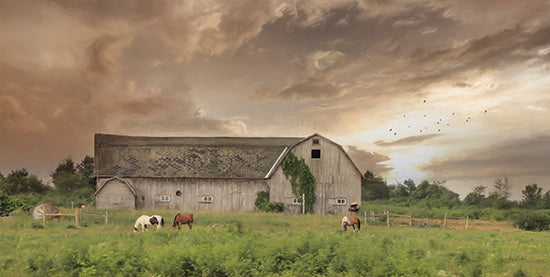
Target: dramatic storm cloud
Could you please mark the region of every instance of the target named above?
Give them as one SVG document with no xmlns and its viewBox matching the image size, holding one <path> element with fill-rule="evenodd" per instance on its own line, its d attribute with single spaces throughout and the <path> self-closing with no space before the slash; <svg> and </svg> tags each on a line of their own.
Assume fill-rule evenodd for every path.
<svg viewBox="0 0 550 277">
<path fill-rule="evenodd" d="M 93 153 L 93 133 L 158 136 L 304 136 L 319 133 L 344 146 L 362 171 L 370 170 L 392 183 L 407 180 L 446 180 L 446 186 L 464 195 L 480 184 L 491 187 L 496 178 L 509 177 L 516 197 L 525 185 L 533 182 L 550 190 L 548 143 L 550 109 L 550 3 L 546 1 L 432 1 L 428 0 L 302 1 L 146 1 L 2 1 L 0 8 L 0 171 L 4 175 L 15 169 L 25 168 L 47 181 L 48 176 L 63 159 L 70 157 L 77 161 Z"/>
</svg>

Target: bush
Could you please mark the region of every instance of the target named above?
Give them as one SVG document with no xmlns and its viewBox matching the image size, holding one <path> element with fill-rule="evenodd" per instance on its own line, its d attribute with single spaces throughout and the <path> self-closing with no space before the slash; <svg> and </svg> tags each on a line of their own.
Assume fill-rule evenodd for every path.
<svg viewBox="0 0 550 277">
<path fill-rule="evenodd" d="M 270 202 L 270 195 L 268 191 L 258 191 L 257 194 L 257 198 L 255 202 L 255 205 L 258 210 L 268 212 L 276 212 L 278 213 L 283 212 L 284 208 L 284 204 L 280 202 Z"/>
<path fill-rule="evenodd" d="M 4 192 L 5 191 L 0 191 L 0 216 L 9 216 L 10 213 L 18 209 L 20 209 L 23 211 L 28 213 L 30 211 L 31 207 L 27 198 L 23 196 L 18 197 L 16 196 L 11 196 Z"/>
<path fill-rule="evenodd" d="M 533 231 L 543 231 L 550 230 L 550 216 L 544 211 L 524 211 L 524 212 L 516 214 L 513 219 L 513 225 L 524 230 Z"/>
</svg>

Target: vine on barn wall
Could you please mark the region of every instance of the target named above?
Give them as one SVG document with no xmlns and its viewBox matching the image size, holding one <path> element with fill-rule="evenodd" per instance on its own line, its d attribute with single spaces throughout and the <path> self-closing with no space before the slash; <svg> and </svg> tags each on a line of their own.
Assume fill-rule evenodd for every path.
<svg viewBox="0 0 550 277">
<path fill-rule="evenodd" d="M 283 160 L 282 165 L 282 170 L 288 180 L 290 175 L 290 181 L 292 189 L 293 194 L 301 199 L 302 194 L 305 194 L 305 209 L 307 213 L 313 212 L 313 204 L 315 201 L 315 196 L 314 192 L 315 186 L 315 178 L 311 173 L 307 165 L 304 161 L 298 159 L 293 153 L 289 153 L 289 155 Z"/>
</svg>

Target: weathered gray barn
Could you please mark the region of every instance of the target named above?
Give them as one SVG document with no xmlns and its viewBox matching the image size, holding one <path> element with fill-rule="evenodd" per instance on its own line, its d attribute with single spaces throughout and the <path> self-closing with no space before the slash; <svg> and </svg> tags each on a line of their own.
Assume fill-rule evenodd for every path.
<svg viewBox="0 0 550 277">
<path fill-rule="evenodd" d="M 270 201 L 285 203 L 285 212 L 298 213 L 302 210 L 297 197 L 293 195 L 290 182 L 284 174 L 280 164 L 290 152 L 307 164 L 316 181 L 315 186 L 316 201 L 313 206 L 314 214 L 346 214 L 350 203 L 361 201 L 361 182 L 362 174 L 341 146 L 322 136 L 317 134 L 305 138 L 269 137 L 142 137 L 101 134 L 95 134 L 95 165 L 97 181 L 96 204 L 97 208 L 172 209 L 180 211 L 208 210 L 215 211 L 228 211 L 232 210 L 253 211 L 258 191 L 270 191 Z"/>
</svg>

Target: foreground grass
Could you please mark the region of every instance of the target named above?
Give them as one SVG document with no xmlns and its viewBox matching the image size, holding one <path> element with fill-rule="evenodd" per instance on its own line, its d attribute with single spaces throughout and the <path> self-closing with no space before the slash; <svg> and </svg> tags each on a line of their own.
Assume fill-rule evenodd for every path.
<svg viewBox="0 0 550 277">
<path fill-rule="evenodd" d="M 0 221 L 0 276 L 299 276 L 534 276 L 543 276 L 550 272 L 550 234 L 516 231 L 437 229 L 374 225 L 363 226 L 361 233 L 343 234 L 339 226 L 341 216 L 294 215 L 255 213 L 218 213 L 196 212 L 193 230 L 173 231 L 170 227 L 175 211 L 143 211 L 109 210 L 109 224 L 102 224 L 104 219 L 85 215 L 80 228 L 74 228 L 74 219 L 65 218 L 58 222 L 47 222 L 45 228 L 41 228 L 41 222 L 32 220 L 30 216 L 20 215 L 12 219 Z M 133 222 L 140 214 L 161 214 L 168 224 L 160 231 L 132 233 Z"/>
</svg>

